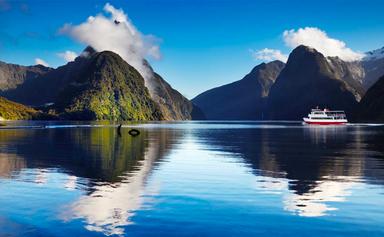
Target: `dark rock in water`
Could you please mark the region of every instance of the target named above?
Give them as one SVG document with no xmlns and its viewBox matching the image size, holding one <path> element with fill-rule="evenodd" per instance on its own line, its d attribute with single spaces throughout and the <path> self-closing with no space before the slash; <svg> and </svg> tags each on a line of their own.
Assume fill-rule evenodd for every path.
<svg viewBox="0 0 384 237">
<path fill-rule="evenodd" d="M 132 129 L 130 130 L 129 130 L 128 134 L 133 137 L 135 137 L 139 135 L 140 135 L 140 131 L 136 129 Z"/>
<path fill-rule="evenodd" d="M 362 121 L 384 122 L 384 76 L 382 76 L 367 92 L 361 101 L 359 105 L 359 108 L 357 112 L 357 118 Z"/>
<path fill-rule="evenodd" d="M 238 81 L 219 87 L 209 90 L 195 97 L 192 101 L 197 107 L 199 107 L 206 117 L 206 119 L 221 120 L 240 120 L 263 119 L 266 105 L 266 98 L 268 97 L 269 91 L 275 80 L 283 68 L 285 63 L 278 61 L 274 61 L 267 64 L 263 63 L 257 66 L 247 75 L 242 79 Z"/>
<path fill-rule="evenodd" d="M 289 57 L 287 64 L 276 80 L 270 91 L 268 104 L 269 108 L 269 118 L 273 119 L 300 120 L 304 116 L 313 108 L 317 106 L 346 111 L 347 115 L 351 113 L 355 108 L 357 104 L 356 90 L 346 82 L 335 76 L 334 70 L 325 57 L 314 49 L 304 46 L 300 46 L 293 50 Z"/>
</svg>

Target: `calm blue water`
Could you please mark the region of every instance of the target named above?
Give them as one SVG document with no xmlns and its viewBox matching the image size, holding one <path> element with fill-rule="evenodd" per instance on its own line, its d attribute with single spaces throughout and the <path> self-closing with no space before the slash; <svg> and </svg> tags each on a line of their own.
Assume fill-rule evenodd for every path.
<svg viewBox="0 0 384 237">
<path fill-rule="evenodd" d="M 215 236 L 384 236 L 384 126 L 374 125 L 354 125 L 334 127 L 304 126 L 299 123 L 217 122 L 206 122 L 127 124 L 119 135 L 114 127 L 105 123 L 88 125 L 62 122 L 50 123 L 38 123 L 15 122 L 9 123 L 10 129 L 0 129 L 0 236 Z M 134 138 L 127 134 L 132 125 L 140 130 L 141 134 Z"/>
</svg>

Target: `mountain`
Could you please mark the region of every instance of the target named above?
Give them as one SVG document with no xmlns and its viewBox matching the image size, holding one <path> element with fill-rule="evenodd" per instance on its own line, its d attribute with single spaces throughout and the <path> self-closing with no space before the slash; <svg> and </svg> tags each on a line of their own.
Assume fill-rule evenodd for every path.
<svg viewBox="0 0 384 237">
<path fill-rule="evenodd" d="M 382 76 L 367 92 L 361 101 L 359 105 L 359 109 L 357 113 L 358 115 L 359 120 L 366 121 L 384 122 L 384 76 Z"/>
<path fill-rule="evenodd" d="M 84 56 L 79 56 L 74 62 L 70 62 L 67 64 L 56 69 L 53 69 L 46 73 L 31 79 L 26 80 L 22 83 L 13 88 L 1 91 L 0 95 L 5 97 L 13 101 L 27 105 L 32 106 L 40 106 L 45 104 L 54 102 L 60 90 L 66 86 L 71 80 L 76 80 L 75 76 L 79 76 L 77 72 L 81 71 L 88 63 L 88 58 Z"/>
<path fill-rule="evenodd" d="M 73 92 L 73 84 L 76 82 L 90 79 L 90 73 L 99 73 L 98 68 L 90 66 L 95 57 L 98 53 L 92 47 L 88 46 L 79 57 L 65 65 L 49 71 L 49 72 L 31 80 L 26 80 L 15 87 L 2 91 L 0 95 L 17 102 L 33 106 L 40 106 L 55 103 L 56 105 L 52 107 L 62 114 L 65 109 L 64 107 L 69 105 L 69 97 L 65 96 L 69 91 Z M 114 115 L 108 117 L 104 111 L 104 115 L 99 115 L 86 116 L 83 112 L 75 116 L 73 112 L 69 113 L 76 117 L 80 116 L 84 116 L 91 120 L 95 116 L 99 119 L 109 119 L 113 118 L 126 119 L 157 119 L 174 120 L 186 120 L 191 118 L 191 113 L 193 109 L 192 103 L 177 91 L 170 86 L 160 75 L 153 71 L 148 62 L 144 62 L 152 73 L 151 84 L 148 88 L 151 101 L 147 106 L 141 106 L 142 109 L 153 106 L 156 106 L 156 116 L 148 116 L 148 114 L 141 116 L 137 115 L 133 116 L 118 112 L 115 107 Z M 108 65 L 114 77 L 120 73 L 128 76 L 132 76 L 133 74 L 125 72 L 128 67 L 130 72 L 133 68 L 128 64 L 124 67 L 119 64 L 123 64 L 122 59 L 116 59 L 112 62 L 120 65 L 115 68 L 112 64 Z M 127 109 L 135 110 L 136 106 L 128 106 Z M 126 83 L 130 82 L 131 77 L 127 77 Z M 125 98 L 131 95 L 120 95 Z M 142 90 L 143 96 L 148 96 Z M 134 75 L 135 81 L 138 75 Z M 125 94 L 128 90 L 122 90 Z M 104 78 L 108 81 L 111 78 Z M 112 99 L 108 101 L 112 104 Z M 141 104 L 138 102 L 137 107 Z M 100 64 L 99 67 L 104 66 Z M 113 111 L 105 110 L 111 112 Z"/>
<path fill-rule="evenodd" d="M 311 108 L 318 106 L 333 109 L 345 110 L 347 114 L 351 113 L 357 104 L 362 95 L 357 93 L 358 90 L 348 83 L 335 73 L 335 66 L 325 57 L 315 49 L 304 46 L 297 46 L 291 53 L 285 67 L 277 78 L 270 91 L 268 103 L 271 119 L 276 119 L 299 120 L 309 112 Z"/>
<path fill-rule="evenodd" d="M 367 52 L 365 53 L 365 57 L 362 59 L 366 61 L 371 60 L 376 60 L 383 59 L 384 57 L 384 47 L 381 48 Z"/>
<path fill-rule="evenodd" d="M 380 76 L 384 75 L 384 47 L 370 51 L 365 53 L 365 57 L 360 60 L 351 62 L 343 62 L 343 67 L 345 72 L 348 72 L 347 76 L 348 75 L 361 83 L 365 91 L 369 89 L 380 77 Z M 329 61 L 334 61 L 335 57 L 328 57 Z M 340 59 L 337 61 L 341 61 Z"/>
<path fill-rule="evenodd" d="M 187 120 L 191 119 L 191 115 L 193 108 L 192 103 L 180 93 L 176 90 L 171 87 L 160 75 L 155 72 L 146 60 L 144 63 L 153 75 L 150 80 L 150 84 L 148 87 L 151 98 L 158 104 L 163 115 L 165 120 Z"/>
<path fill-rule="evenodd" d="M 242 79 L 238 81 L 219 87 L 209 90 L 195 97 L 192 101 L 195 105 L 202 110 L 207 119 L 217 120 L 224 119 L 240 120 L 261 119 L 263 118 L 263 113 L 265 110 L 266 98 L 267 98 L 272 85 L 279 74 L 284 67 L 284 63 L 279 61 L 274 61 L 269 63 L 263 63 L 257 66 L 247 75 Z"/>
<path fill-rule="evenodd" d="M 78 72 L 82 71 L 87 66 L 92 55 L 96 53 L 92 47 L 87 47 L 75 60 L 57 68 L 50 70 L 46 73 L 29 80 L 26 80 L 15 88 L 11 88 L 7 90 L 3 90 L 0 95 L 6 97 L 6 98 L 16 102 L 35 107 L 43 106 L 45 104 L 52 104 L 56 99 L 60 91 L 72 81 L 77 79 L 80 76 Z"/>
<path fill-rule="evenodd" d="M 28 80 L 32 80 L 38 77 L 43 75 L 52 70 L 53 69 L 41 65 L 29 66 L 23 66 L 14 64 L 10 64 L 0 61 L 0 92 L 9 90 L 14 89 Z"/>
<path fill-rule="evenodd" d="M 26 120 L 42 118 L 43 116 L 44 115 L 40 112 L 36 110 L 26 106 L 10 101 L 2 97 L 0 97 L 0 120 Z"/>
<path fill-rule="evenodd" d="M 365 57 L 360 60 L 348 62 L 344 61 L 337 57 L 327 57 L 328 62 L 333 70 L 336 77 L 344 81 L 356 91 L 354 93 L 356 97 L 362 97 L 369 88 L 377 81 L 380 76 L 384 75 L 384 46 L 382 48 L 370 51 L 365 53 Z"/>
<path fill-rule="evenodd" d="M 144 80 L 138 71 L 127 63 L 118 55 L 110 51 L 98 52 L 87 57 L 80 58 L 69 68 L 70 72 L 70 76 L 61 78 L 58 82 L 67 84 L 59 92 L 55 100 L 54 107 L 61 116 L 69 119 L 94 120 L 162 120 L 163 116 L 157 104 L 151 98 L 147 89 L 144 84 Z"/>
<path fill-rule="evenodd" d="M 365 88 L 365 89 L 369 89 L 383 74 L 384 76 L 384 47 L 365 53 L 366 55 L 361 62 L 361 64 L 364 69 L 365 75 L 364 74 L 363 84 Z"/>
<path fill-rule="evenodd" d="M 337 57 L 327 57 L 327 60 L 330 67 L 332 73 L 334 77 L 345 82 L 348 87 L 348 90 L 352 92 L 358 101 L 360 101 L 366 90 L 363 85 L 363 83 L 365 76 L 365 71 L 360 62 L 358 61 L 354 61 L 350 62 L 344 61 Z"/>
</svg>

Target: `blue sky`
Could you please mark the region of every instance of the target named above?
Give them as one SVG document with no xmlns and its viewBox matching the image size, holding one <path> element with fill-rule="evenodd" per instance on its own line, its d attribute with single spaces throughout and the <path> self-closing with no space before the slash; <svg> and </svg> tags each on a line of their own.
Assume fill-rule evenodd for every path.
<svg viewBox="0 0 384 237">
<path fill-rule="evenodd" d="M 291 50 L 283 40 L 283 31 L 308 27 L 315 27 L 327 33 L 329 37 L 345 42 L 347 47 L 357 52 L 363 52 L 384 46 L 384 13 L 384 1 L 375 0 L 355 1 L 332 0 L 326 1 L 290 1 L 268 0 L 261 1 L 231 0 L 156 0 L 92 1 L 82 0 L 74 1 L 46 0 L 22 1 L 0 0 L 0 61 L 28 65 L 34 64 L 36 58 L 40 58 L 54 67 L 67 63 L 56 54 L 68 50 L 80 53 L 85 46 L 67 35 L 59 34 L 59 29 L 66 23 L 77 25 L 85 21 L 89 17 L 103 12 L 104 5 L 108 2 L 116 8 L 122 8 L 139 31 L 146 35 L 154 35 L 158 40 L 162 57 L 158 60 L 149 59 L 155 70 L 160 74 L 175 88 L 190 99 L 208 89 L 240 79 L 262 60 L 255 59 L 250 50 L 260 50 L 265 48 L 278 49 L 284 54 L 288 54 Z"/>
</svg>

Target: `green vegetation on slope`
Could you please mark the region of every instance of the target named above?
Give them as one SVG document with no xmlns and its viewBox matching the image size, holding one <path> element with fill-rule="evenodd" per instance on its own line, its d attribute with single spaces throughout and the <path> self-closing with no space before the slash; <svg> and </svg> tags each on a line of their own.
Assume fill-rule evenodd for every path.
<svg viewBox="0 0 384 237">
<path fill-rule="evenodd" d="M 62 117 L 70 119 L 93 120 L 159 120 L 164 119 L 157 104 L 152 100 L 147 89 L 144 84 L 144 80 L 138 71 L 128 64 L 118 55 L 112 52 L 103 52 L 94 54 L 88 61 L 87 65 L 73 75 L 75 79 L 70 82 L 59 94 L 55 104 L 57 111 Z"/>
<path fill-rule="evenodd" d="M 73 61 L 55 69 L 45 68 L 41 65 L 29 67 L 0 63 L 0 95 L 8 99 L 22 104 L 40 108 L 45 111 L 55 113 L 59 112 L 64 119 L 99 120 L 157 120 L 161 119 L 168 120 L 182 120 L 191 119 L 192 103 L 173 88 L 160 76 L 155 73 L 147 61 L 143 61 L 152 77 L 144 83 L 141 75 L 122 59 L 112 52 L 96 52 L 92 47 L 88 46 L 81 55 Z"/>
<path fill-rule="evenodd" d="M 1 119 L 10 120 L 23 120 L 38 119 L 38 118 L 42 117 L 42 113 L 34 109 L 8 100 L 2 97 L 0 97 L 0 117 Z"/>
</svg>

